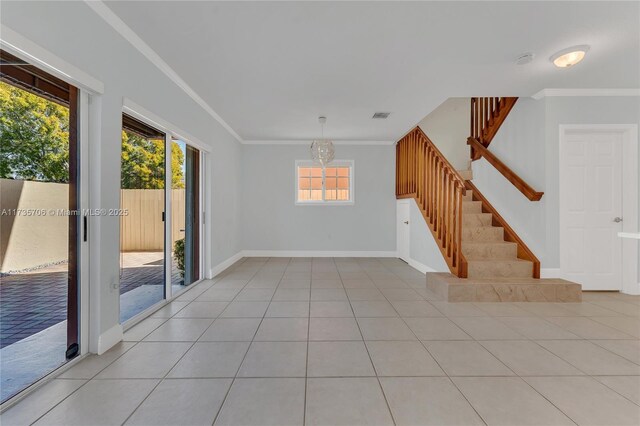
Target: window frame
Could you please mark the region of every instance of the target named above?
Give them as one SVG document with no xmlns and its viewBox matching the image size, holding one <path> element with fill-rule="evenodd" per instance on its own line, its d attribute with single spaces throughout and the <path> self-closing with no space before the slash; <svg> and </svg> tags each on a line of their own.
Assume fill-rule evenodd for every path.
<svg viewBox="0 0 640 426">
<path fill-rule="evenodd" d="M 334 160 L 328 167 L 349 167 L 349 200 L 340 201 L 338 200 L 325 200 L 326 182 L 325 170 L 323 168 L 322 177 L 322 200 L 298 200 L 299 188 L 299 167 L 319 167 L 319 164 L 310 160 L 296 160 L 295 163 L 294 178 L 295 182 L 294 187 L 294 202 L 296 206 L 353 206 L 355 203 L 355 160 Z"/>
</svg>

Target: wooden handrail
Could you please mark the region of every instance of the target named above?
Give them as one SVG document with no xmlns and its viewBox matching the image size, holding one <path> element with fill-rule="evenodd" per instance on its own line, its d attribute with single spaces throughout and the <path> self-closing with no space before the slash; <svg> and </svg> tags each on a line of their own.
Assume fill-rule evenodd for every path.
<svg viewBox="0 0 640 426">
<path fill-rule="evenodd" d="M 467 263 L 462 253 L 462 200 L 466 190 L 464 180 L 420 128 L 416 127 L 396 143 L 396 198 L 414 198 L 418 205 L 452 273 L 457 276 L 463 278 L 467 277 Z"/>
<path fill-rule="evenodd" d="M 527 198 L 531 201 L 539 201 L 545 193 L 536 191 L 492 153 L 477 140 L 472 137 L 468 137 L 467 144 L 477 153 L 479 157 L 483 157 L 492 165 Z"/>
<path fill-rule="evenodd" d="M 480 142 L 484 147 L 488 147 L 497 132 L 518 99 L 517 97 L 473 97 L 471 100 L 471 112 L 470 137 L 474 138 Z M 473 148 L 471 150 L 471 159 L 476 161 L 479 157 Z"/>
<path fill-rule="evenodd" d="M 540 278 L 540 261 L 527 246 L 524 242 L 509 225 L 474 185 L 471 181 L 466 181 L 466 188 L 472 191 L 472 196 L 475 201 L 482 201 L 482 212 L 491 213 L 492 215 L 493 226 L 501 226 L 504 230 L 504 237 L 506 241 L 512 242 L 517 244 L 517 257 L 521 259 L 528 260 L 533 263 L 533 278 Z"/>
</svg>

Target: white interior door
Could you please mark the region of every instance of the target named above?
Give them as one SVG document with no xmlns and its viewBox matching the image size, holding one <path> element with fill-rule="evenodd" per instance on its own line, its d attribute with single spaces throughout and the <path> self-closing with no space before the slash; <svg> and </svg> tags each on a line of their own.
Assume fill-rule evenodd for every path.
<svg viewBox="0 0 640 426">
<path fill-rule="evenodd" d="M 566 133 L 560 145 L 560 257 L 563 278 L 582 284 L 584 290 L 622 290 L 622 243 L 616 234 L 622 230 L 622 156 L 622 137 L 621 132 L 589 130 L 571 130 Z"/>
<path fill-rule="evenodd" d="M 408 200 L 400 200 L 397 205 L 397 235 L 398 257 L 407 262 L 409 261 L 410 249 L 410 206 Z"/>
</svg>

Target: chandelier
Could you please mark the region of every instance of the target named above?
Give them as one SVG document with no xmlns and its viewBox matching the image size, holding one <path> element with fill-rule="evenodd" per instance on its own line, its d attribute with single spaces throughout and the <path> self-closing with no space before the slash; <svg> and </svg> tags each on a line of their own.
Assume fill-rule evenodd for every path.
<svg viewBox="0 0 640 426">
<path fill-rule="evenodd" d="M 326 117 L 322 116 L 318 118 L 321 126 L 321 138 L 313 141 L 310 148 L 311 156 L 313 160 L 321 164 L 323 168 L 333 161 L 335 154 L 334 146 L 331 140 L 324 138 L 324 125 L 326 122 Z"/>
</svg>

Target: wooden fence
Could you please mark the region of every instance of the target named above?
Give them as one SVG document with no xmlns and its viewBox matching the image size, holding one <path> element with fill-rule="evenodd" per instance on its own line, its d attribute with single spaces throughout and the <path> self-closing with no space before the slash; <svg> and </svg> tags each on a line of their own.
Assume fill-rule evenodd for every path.
<svg viewBox="0 0 640 426">
<path fill-rule="evenodd" d="M 164 189 L 123 189 L 121 193 L 121 209 L 129 212 L 121 217 L 120 247 L 122 251 L 161 251 L 164 243 L 164 225 L 162 219 L 162 213 L 164 209 Z M 185 237 L 185 189 L 174 189 L 170 192 L 172 199 L 172 216 L 171 236 L 172 248 L 175 241 Z"/>
</svg>

